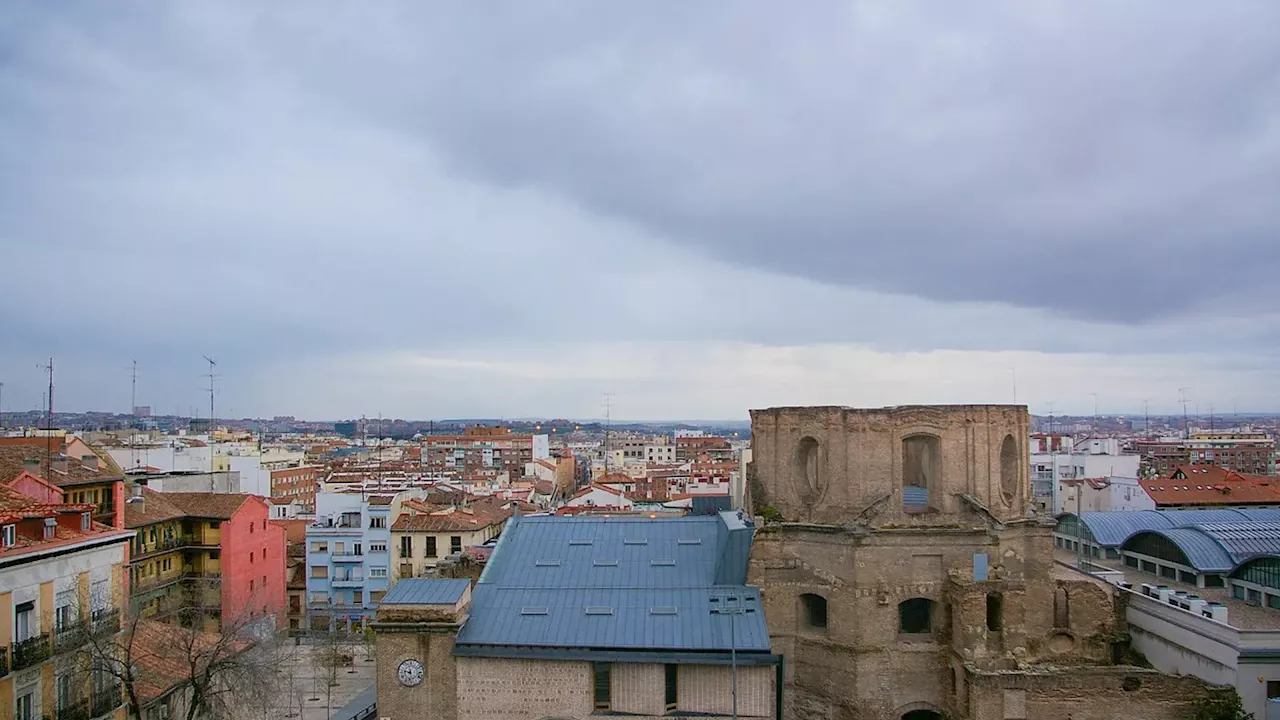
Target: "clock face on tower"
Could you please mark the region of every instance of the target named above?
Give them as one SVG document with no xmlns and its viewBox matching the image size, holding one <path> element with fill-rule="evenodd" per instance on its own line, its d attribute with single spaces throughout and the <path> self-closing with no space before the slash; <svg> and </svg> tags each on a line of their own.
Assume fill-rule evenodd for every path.
<svg viewBox="0 0 1280 720">
<path fill-rule="evenodd" d="M 397 675 L 401 684 L 407 687 L 414 687 L 420 684 L 424 677 L 424 669 L 422 664 L 416 659 L 406 659 L 399 665 Z"/>
</svg>

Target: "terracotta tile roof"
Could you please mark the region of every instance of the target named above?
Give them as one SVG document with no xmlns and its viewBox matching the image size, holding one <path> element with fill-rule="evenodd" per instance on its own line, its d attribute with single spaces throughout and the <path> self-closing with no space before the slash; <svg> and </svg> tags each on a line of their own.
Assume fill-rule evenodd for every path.
<svg viewBox="0 0 1280 720">
<path fill-rule="evenodd" d="M 41 502 L 5 485 L 0 485 L 0 524 L 21 523 L 22 520 L 55 518 L 61 513 L 75 513 L 92 512 L 96 506 L 87 504 L 53 504 Z M 10 557 L 36 550 L 50 549 L 96 537 L 129 536 L 133 534 L 125 531 L 119 531 L 97 522 L 91 522 L 89 531 L 80 530 L 79 526 L 69 527 L 60 523 L 55 527 L 53 538 L 33 537 L 21 531 L 15 532 L 15 544 L 0 549 L 0 557 Z"/>
<path fill-rule="evenodd" d="M 623 473 L 609 473 L 594 481 L 598 484 L 632 484 L 637 482 L 637 478 L 632 477 Z"/>
<path fill-rule="evenodd" d="M 535 459 L 534 462 L 548 469 L 554 470 L 558 469 L 557 468 L 556 464 L 544 459 Z"/>
<path fill-rule="evenodd" d="M 1140 479 L 1139 483 L 1158 506 L 1185 506 L 1240 505 L 1244 504 L 1263 505 L 1280 504 L 1280 477 L 1241 474 L 1217 466 L 1203 465 L 1179 465 L 1170 477 L 1146 479 Z"/>
<path fill-rule="evenodd" d="M 8 442 L 0 445 L 0 483 L 6 483 L 22 472 L 26 461 L 35 461 L 39 467 L 32 472 L 42 477 L 46 474 L 47 447 L 45 438 L 33 438 L 0 438 L 6 441 L 20 440 L 25 442 Z M 85 466 L 81 458 L 65 458 L 65 470 L 56 469 L 61 463 L 57 455 L 60 442 L 58 438 L 54 438 L 55 468 L 45 479 L 55 485 L 62 486 L 121 479 L 121 473 L 113 472 L 110 464 L 104 463 L 99 455 L 98 469 L 91 469 Z"/>
<path fill-rule="evenodd" d="M 377 495 L 379 496 L 373 496 L 368 499 L 368 504 L 372 506 L 390 506 L 392 503 L 394 498 L 391 496 Z"/>
<path fill-rule="evenodd" d="M 312 522 L 308 520 L 298 519 L 276 519 L 268 521 L 273 525 L 283 528 L 285 531 L 286 541 L 288 545 L 305 543 L 306 529 Z"/>
<path fill-rule="evenodd" d="M 131 484 L 126 487 L 125 518 L 125 528 L 136 529 L 159 522 L 181 518 L 186 516 L 185 511 L 170 500 L 170 494 L 160 492 L 144 486 L 136 486 Z M 136 487 L 144 502 L 130 502 L 128 498 L 132 497 Z"/>
<path fill-rule="evenodd" d="M 554 490 L 554 484 L 552 481 L 544 480 L 534 482 L 534 488 L 537 493 L 541 495 L 550 495 Z"/>
<path fill-rule="evenodd" d="M 428 514 L 418 514 L 402 513 L 392 525 L 392 531 L 428 532 L 473 531 L 504 522 L 511 516 L 512 510 L 499 507 L 496 499 L 486 499 L 466 508 L 452 508 Z"/>
<path fill-rule="evenodd" d="M 184 510 L 186 515 L 194 517 L 224 520 L 229 520 L 244 503 L 252 499 L 260 499 L 259 496 L 243 493 L 180 492 L 163 493 L 171 502 Z"/>
<path fill-rule="evenodd" d="M 596 489 L 619 497 L 624 496 L 624 492 L 615 488 L 605 485 L 601 485 L 596 482 L 583 488 L 572 496 L 574 499 L 586 496 Z"/>
<path fill-rule="evenodd" d="M 143 703 L 151 702 L 189 681 L 193 670 L 203 673 L 211 663 L 220 663 L 250 647 L 251 643 L 245 640 L 232 640 L 213 633 L 199 632 L 151 620 L 138 620 L 128 641 L 133 658 L 141 671 L 135 685 L 138 700 Z"/>
</svg>

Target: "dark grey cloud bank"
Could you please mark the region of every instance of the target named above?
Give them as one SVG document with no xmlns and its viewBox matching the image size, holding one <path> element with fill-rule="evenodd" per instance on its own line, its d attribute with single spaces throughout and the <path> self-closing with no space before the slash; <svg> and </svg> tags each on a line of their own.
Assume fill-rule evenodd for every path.
<svg viewBox="0 0 1280 720">
<path fill-rule="evenodd" d="M 186 3 L 156 7 L 12 2 L 0 5 L 0 257 L 11 301 L 0 304 L 0 376 L 8 398 L 41 356 L 63 357 L 70 394 L 86 406 L 123 406 L 129 357 L 142 357 L 154 395 L 199 399 L 199 353 L 218 356 L 231 379 L 326 356 L 468 349 L 506 359 L 577 341 L 858 343 L 890 351 L 935 349 L 1148 352 L 1231 348 L 1252 366 L 1277 347 L 1273 279 L 1280 268 L 1280 42 L 1280 6 L 1261 2 L 1215 7 L 1160 3 L 805 3 L 803 12 L 770 3 L 511 3 L 501 8 L 439 3 Z M 715 322 L 672 321 L 689 308 L 710 313 Z"/>
<path fill-rule="evenodd" d="M 460 11 L 412 10 L 376 27 L 379 43 L 360 42 L 369 27 L 357 13 L 318 24 L 283 20 L 296 34 L 313 38 L 309 60 L 334 59 L 320 84 L 341 87 L 338 97 L 406 130 L 427 133 L 457 166 L 486 181 L 556 188 L 593 210 L 637 222 L 676 242 L 696 244 L 717 258 L 832 283 L 943 300 L 996 301 L 1095 319 L 1143 322 L 1229 301 L 1262 301 L 1280 265 L 1280 88 L 1280 6 L 1270 1 L 1221 5 L 1092 2 L 922 4 L 900 3 L 808 3 L 802 12 L 782 12 L 775 3 L 690 4 L 671 2 L 600 6 L 591 2 L 526 5 L 497 14 L 470 4 Z"/>
</svg>

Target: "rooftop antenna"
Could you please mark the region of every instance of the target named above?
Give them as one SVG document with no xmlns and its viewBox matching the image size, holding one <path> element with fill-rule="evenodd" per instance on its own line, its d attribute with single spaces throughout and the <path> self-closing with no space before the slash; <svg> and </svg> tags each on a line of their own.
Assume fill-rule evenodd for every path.
<svg viewBox="0 0 1280 720">
<path fill-rule="evenodd" d="M 46 397 L 47 405 L 45 429 L 46 433 L 46 456 L 45 479 L 52 482 L 52 431 L 54 400 L 54 361 L 50 356 L 47 365 L 37 366 L 48 373 L 48 388 Z"/>
<path fill-rule="evenodd" d="M 1209 407 L 1210 431 L 1212 434 L 1215 430 L 1214 405 L 1211 403 Z"/>
<path fill-rule="evenodd" d="M 1150 428 L 1149 405 L 1149 399 L 1143 399 L 1144 407 L 1144 431 L 1150 439 L 1151 436 Z"/>
<path fill-rule="evenodd" d="M 203 359 L 209 364 L 209 371 L 208 375 L 209 381 L 210 415 L 208 433 L 209 440 L 208 445 L 210 456 L 209 464 L 210 482 L 210 491 L 213 491 L 214 479 L 214 449 L 213 445 L 214 421 L 215 414 L 214 412 L 215 380 L 216 376 L 215 372 L 216 362 L 215 360 L 206 355 L 202 355 Z"/>
<path fill-rule="evenodd" d="M 1192 388 L 1189 387 L 1179 388 L 1180 397 L 1180 401 L 1182 405 L 1184 418 L 1184 439 L 1189 441 L 1189 422 L 1187 414 L 1187 404 L 1186 391 Z"/>
<path fill-rule="evenodd" d="M 137 363 L 136 358 L 132 363 L 131 386 L 130 438 L 131 463 L 133 468 L 139 467 L 140 463 L 138 453 L 136 446 L 136 429 L 137 419 L 136 414 L 137 410 L 136 397 Z"/>
<path fill-rule="evenodd" d="M 612 392 L 604 392 L 606 416 L 605 441 L 605 474 L 608 475 L 611 470 L 611 404 Z"/>
<path fill-rule="evenodd" d="M 1091 432 L 1094 437 L 1098 437 L 1098 393 L 1094 392 L 1088 394 L 1093 396 L 1094 404 L 1093 420 L 1092 425 Z"/>
<path fill-rule="evenodd" d="M 3 430 L 4 426 L 3 417 L 3 403 L 2 405 L 3 389 L 4 383 L 0 381 L 0 430 Z"/>
</svg>

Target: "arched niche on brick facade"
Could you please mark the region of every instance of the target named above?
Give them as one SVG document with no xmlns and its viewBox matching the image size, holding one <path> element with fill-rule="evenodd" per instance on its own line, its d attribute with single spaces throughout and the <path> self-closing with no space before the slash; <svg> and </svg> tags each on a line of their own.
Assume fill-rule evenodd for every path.
<svg viewBox="0 0 1280 720">
<path fill-rule="evenodd" d="M 922 512 L 928 509 L 937 492 L 941 467 L 941 442 L 938 436 L 926 433 L 915 433 L 902 438 L 901 486 L 903 509 L 907 512 Z"/>
<path fill-rule="evenodd" d="M 823 449 L 817 439 L 810 436 L 804 436 L 798 443 L 794 460 L 794 475 L 802 502 L 808 505 L 816 503 L 824 494 L 827 480 L 823 471 L 822 462 Z"/>
<path fill-rule="evenodd" d="M 1017 442 L 1012 434 L 1007 434 L 1002 442 L 1000 452 L 1000 466 L 1001 496 L 1006 505 L 1011 505 L 1015 503 L 1019 495 L 1019 487 L 1021 475 Z"/>
</svg>

